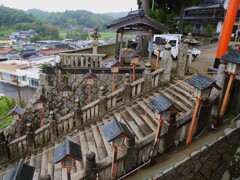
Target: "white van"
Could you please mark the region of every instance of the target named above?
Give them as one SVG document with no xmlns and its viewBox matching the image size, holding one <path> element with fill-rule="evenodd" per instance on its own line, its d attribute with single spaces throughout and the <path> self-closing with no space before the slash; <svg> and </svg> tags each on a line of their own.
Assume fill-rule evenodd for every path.
<svg viewBox="0 0 240 180">
<path fill-rule="evenodd" d="M 183 34 L 154 34 L 153 41 L 154 42 L 158 41 L 157 39 L 159 38 L 166 39 L 164 40 L 172 46 L 171 53 L 173 59 L 177 59 L 178 54 L 179 50 L 179 45 L 181 41 L 182 35 Z M 193 48 L 192 57 L 192 61 L 194 61 L 199 55 L 200 57 L 201 51 L 195 48 Z M 153 43 L 152 46 L 152 53 L 154 53 L 157 57 L 158 50 L 157 52 L 157 47 L 155 43 Z M 160 46 L 161 51 L 160 56 L 161 58 L 163 55 L 163 47 Z"/>
</svg>

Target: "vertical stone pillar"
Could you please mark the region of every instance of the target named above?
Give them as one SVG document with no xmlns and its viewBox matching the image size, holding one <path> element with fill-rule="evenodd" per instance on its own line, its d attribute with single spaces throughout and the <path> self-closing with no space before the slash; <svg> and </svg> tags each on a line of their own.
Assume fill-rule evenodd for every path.
<svg viewBox="0 0 240 180">
<path fill-rule="evenodd" d="M 96 174 L 97 176 L 96 172 L 95 167 L 96 169 L 96 161 L 95 156 L 96 156 L 94 152 L 91 152 L 87 154 L 86 157 L 86 169 L 85 167 L 86 177 L 85 175 L 86 180 L 91 180 L 96 179 Z"/>
<path fill-rule="evenodd" d="M 202 133 L 201 132 L 207 125 L 209 125 L 210 122 L 209 122 L 212 109 L 212 105 L 209 100 L 204 100 L 206 101 L 203 101 L 199 109 L 197 121 L 197 125 L 195 133 L 196 134 Z"/>
<path fill-rule="evenodd" d="M 0 80 L 2 80 L 2 73 L 0 71 Z"/>
<path fill-rule="evenodd" d="M 3 131 L 0 131 L 0 150 L 1 148 L 0 154 L 1 158 L 0 162 L 4 163 L 8 161 L 9 159 L 10 161 L 10 152 L 9 148 L 7 144 L 7 140 L 6 139 Z"/>
<path fill-rule="evenodd" d="M 99 106 L 99 114 L 100 116 L 105 114 L 107 110 L 107 106 L 106 93 L 106 88 L 103 86 L 101 86 L 99 90 L 99 101 L 100 99 Z"/>
<path fill-rule="evenodd" d="M 237 114 L 236 115 L 240 112 L 240 102 L 239 104 L 240 100 L 240 81 L 239 79 L 235 79 L 234 81 L 233 90 L 232 95 L 233 93 L 232 100 L 228 101 L 230 102 L 230 107 L 233 112 Z"/>
<path fill-rule="evenodd" d="M 219 91 L 216 89 L 214 87 L 211 93 L 210 98 L 211 99 L 215 98 L 213 97 L 219 95 L 219 97 L 217 98 L 213 104 L 212 111 L 211 113 L 214 118 L 218 118 L 218 114 L 219 115 L 222 102 L 226 89 L 224 86 L 226 75 L 226 71 L 225 73 L 226 68 L 226 64 L 223 64 L 226 62 L 221 61 L 221 64 L 219 65 L 217 75 L 215 79 L 216 79 L 216 84 L 223 89 L 220 91 Z"/>
<path fill-rule="evenodd" d="M 163 77 L 162 81 L 164 82 L 168 82 L 170 81 L 171 71 L 172 63 L 171 50 L 171 46 L 170 44 L 166 44 L 164 49 L 163 56 L 163 67 L 164 71 L 163 73 Z"/>
<path fill-rule="evenodd" d="M 144 85 L 143 89 L 144 87 L 143 91 L 146 93 L 149 92 L 152 88 L 152 83 L 151 68 L 151 64 L 148 62 L 145 66 L 145 71 L 143 72 L 143 76 L 145 80 L 144 81 Z"/>
<path fill-rule="evenodd" d="M 125 163 L 124 165 L 126 174 L 128 172 L 129 172 L 134 169 L 137 165 L 137 160 L 138 158 L 136 154 L 137 154 L 137 147 L 135 143 L 135 138 L 131 139 L 126 139 L 127 151 L 125 158 Z"/>
<path fill-rule="evenodd" d="M 192 62 L 192 52 L 193 50 L 189 48 L 188 49 L 187 54 L 187 58 L 186 69 L 186 73 L 190 73 L 191 71 L 190 70 L 190 66 Z"/>
<path fill-rule="evenodd" d="M 126 73 L 128 74 L 125 74 L 124 90 L 123 95 L 123 102 L 125 102 L 125 103 L 130 101 L 131 97 L 131 87 L 130 78 L 130 74 Z"/>
<path fill-rule="evenodd" d="M 57 137 L 57 126 L 56 121 L 54 116 L 53 111 L 50 111 L 49 116 L 49 121 L 48 119 L 50 126 L 50 131 L 51 139 L 52 141 L 56 139 Z"/>
<path fill-rule="evenodd" d="M 31 123 L 27 123 L 27 134 L 26 132 L 27 137 L 26 137 L 28 149 L 31 150 L 33 150 L 36 146 L 35 140 L 34 133 L 32 126 L 32 124 Z"/>
<path fill-rule="evenodd" d="M 166 129 L 165 130 L 167 133 L 162 137 L 164 138 L 161 138 L 159 151 L 162 153 L 163 152 L 167 150 L 173 146 L 174 145 L 175 137 L 177 130 L 176 117 L 177 113 L 172 113 L 169 121 L 164 123 L 162 129 Z"/>
<path fill-rule="evenodd" d="M 81 126 L 83 122 L 82 123 L 81 109 L 79 101 L 80 103 L 80 101 L 77 97 L 74 102 L 74 116 L 77 128 L 78 127 L 80 127 Z"/>
<path fill-rule="evenodd" d="M 187 58 L 188 45 L 186 43 L 182 43 L 180 47 L 180 49 L 177 62 L 177 77 L 181 79 L 183 79 L 185 75 L 186 66 Z"/>
</svg>

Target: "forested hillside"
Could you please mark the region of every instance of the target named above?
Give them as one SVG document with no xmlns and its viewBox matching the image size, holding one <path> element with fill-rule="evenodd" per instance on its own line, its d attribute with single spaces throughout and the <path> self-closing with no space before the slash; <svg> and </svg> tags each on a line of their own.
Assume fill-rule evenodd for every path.
<svg viewBox="0 0 240 180">
<path fill-rule="evenodd" d="M 106 30 L 106 27 L 103 25 L 110 21 L 114 20 L 114 18 L 108 15 L 102 14 L 95 14 L 91 12 L 83 10 L 70 11 L 68 10 L 64 12 L 46 12 L 36 9 L 31 9 L 26 12 L 31 16 L 33 16 L 38 19 L 45 23 L 51 24 L 51 25 L 63 28 L 67 27 L 68 25 L 79 26 L 87 27 L 92 28 L 95 26 L 98 26 L 99 30 L 102 31 Z"/>
</svg>

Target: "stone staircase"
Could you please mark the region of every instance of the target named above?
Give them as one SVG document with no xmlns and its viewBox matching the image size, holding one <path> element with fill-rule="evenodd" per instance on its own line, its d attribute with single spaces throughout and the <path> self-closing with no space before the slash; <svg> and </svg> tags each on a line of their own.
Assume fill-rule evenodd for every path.
<svg viewBox="0 0 240 180">
<path fill-rule="evenodd" d="M 107 141 L 105 137 L 101 128 L 101 125 L 103 125 L 114 116 L 115 116 L 117 120 L 127 125 L 135 134 L 136 139 L 136 143 L 140 141 L 147 136 L 154 134 L 157 128 L 157 123 L 154 117 L 154 111 L 147 103 L 148 99 L 156 95 L 160 90 L 158 90 L 147 95 L 149 96 L 139 98 L 127 105 L 119 107 L 115 111 L 111 113 L 107 113 L 103 118 L 98 120 L 91 124 L 80 129 L 70 133 L 67 137 L 72 141 L 81 145 L 81 149 L 83 158 L 83 162 L 77 162 L 76 168 L 71 170 L 71 179 L 80 179 L 83 175 L 84 170 L 86 162 L 86 154 L 92 150 L 96 155 L 96 163 L 100 162 L 107 158 L 112 156 L 112 150 L 111 146 Z M 23 157 L 27 164 L 34 166 L 36 168 L 35 170 L 34 179 L 36 180 L 47 173 L 52 177 L 50 178 L 55 180 L 66 179 L 67 175 L 67 169 L 62 169 L 60 163 L 54 165 L 52 162 L 54 154 L 54 147 L 64 140 L 62 140 L 55 142 L 51 145 L 44 147 L 40 151 L 30 154 L 25 157 Z M 183 82 L 173 79 L 169 85 L 161 89 L 161 92 L 166 96 L 175 102 L 176 107 L 180 110 L 178 117 L 186 113 L 192 109 L 194 104 L 194 100 L 192 94 L 193 88 L 189 85 Z M 13 166 L 14 163 L 9 163 L 7 167 L 1 167 L 0 178 L 2 178 L 5 171 Z M 118 150 L 123 153 L 126 151 L 126 147 L 122 147 Z M 177 84 L 176 87 L 172 85 Z"/>
</svg>

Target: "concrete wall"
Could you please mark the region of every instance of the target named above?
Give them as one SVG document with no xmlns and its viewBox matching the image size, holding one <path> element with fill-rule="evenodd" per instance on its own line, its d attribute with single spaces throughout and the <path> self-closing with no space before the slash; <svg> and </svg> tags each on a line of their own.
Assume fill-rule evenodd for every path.
<svg viewBox="0 0 240 180">
<path fill-rule="evenodd" d="M 215 180 L 220 179 L 223 175 L 232 156 L 235 154 L 240 142 L 240 120 L 233 124 L 233 128 L 228 128 L 224 130 L 224 135 L 219 137 L 213 142 L 210 144 L 203 146 L 199 150 L 194 152 L 183 160 L 177 163 L 171 167 L 167 169 L 160 174 L 155 176 L 153 179 L 164 180 L 175 179 L 182 180 L 193 179 L 197 180 L 204 179 L 211 179 Z"/>
</svg>

